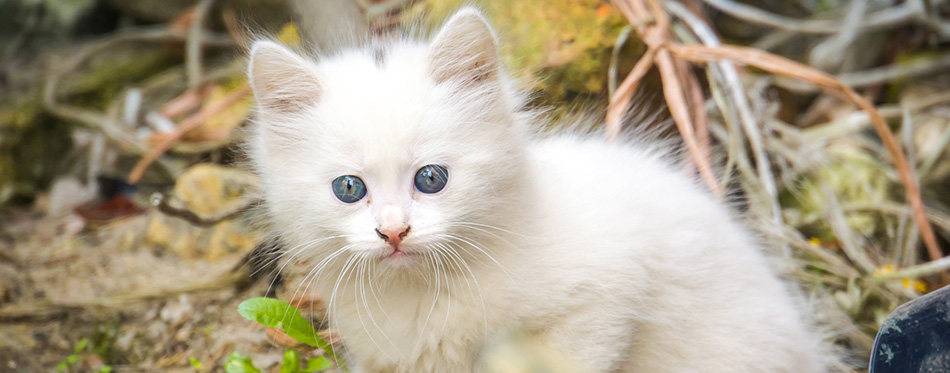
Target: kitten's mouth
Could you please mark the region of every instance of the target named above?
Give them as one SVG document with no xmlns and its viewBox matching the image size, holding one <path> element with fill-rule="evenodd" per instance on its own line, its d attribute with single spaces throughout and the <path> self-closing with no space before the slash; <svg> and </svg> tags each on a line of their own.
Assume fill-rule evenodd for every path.
<svg viewBox="0 0 950 373">
<path fill-rule="evenodd" d="M 397 249 L 395 250 L 386 257 L 392 259 L 397 258 L 401 258 L 406 256 L 410 254 L 408 254 L 400 250 Z"/>
<path fill-rule="evenodd" d="M 396 248 L 395 248 L 389 253 L 384 255 L 382 259 L 387 260 L 406 260 L 419 255 L 419 253 L 406 251 Z"/>
</svg>

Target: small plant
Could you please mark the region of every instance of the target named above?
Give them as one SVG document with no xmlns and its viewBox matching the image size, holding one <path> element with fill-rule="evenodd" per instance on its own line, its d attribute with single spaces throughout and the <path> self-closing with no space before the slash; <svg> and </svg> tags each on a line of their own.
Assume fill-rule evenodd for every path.
<svg viewBox="0 0 950 373">
<path fill-rule="evenodd" d="M 238 312 L 247 319 L 257 322 L 264 326 L 281 330 L 293 339 L 310 346 L 322 349 L 333 361 L 324 356 L 308 359 L 304 368 L 300 368 L 300 359 L 296 350 L 288 349 L 285 353 L 280 373 L 301 373 L 318 372 L 331 368 L 335 360 L 343 371 L 348 371 L 346 365 L 338 358 L 330 344 L 319 336 L 311 324 L 305 320 L 299 311 L 289 303 L 273 298 L 258 297 L 246 300 L 238 306 Z M 254 365 L 251 358 L 234 351 L 229 357 L 225 365 L 225 372 L 230 373 L 261 373 Z"/>
<path fill-rule="evenodd" d="M 58 372 L 68 372 L 71 366 L 78 362 L 83 353 L 89 345 L 89 341 L 87 338 L 83 338 L 75 345 L 73 352 L 57 365 L 56 370 Z M 97 373 L 109 373 L 112 371 L 112 367 L 108 365 L 103 365 Z"/>
<path fill-rule="evenodd" d="M 193 356 L 189 356 L 189 362 L 195 370 L 197 373 L 197 371 L 201 371 L 203 366 L 201 362 L 197 360 L 197 358 Z"/>
</svg>

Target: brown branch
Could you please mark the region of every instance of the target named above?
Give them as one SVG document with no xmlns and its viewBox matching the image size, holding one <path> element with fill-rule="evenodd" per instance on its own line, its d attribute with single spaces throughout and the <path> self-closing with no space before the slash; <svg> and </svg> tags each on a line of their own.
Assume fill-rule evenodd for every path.
<svg viewBox="0 0 950 373">
<path fill-rule="evenodd" d="M 247 49 L 250 44 L 250 40 L 243 30 L 244 30 L 238 20 L 236 13 L 233 6 L 226 6 L 222 12 L 222 19 L 227 32 L 235 42 L 239 46 L 245 49 Z"/>
<path fill-rule="evenodd" d="M 199 0 L 193 11 L 193 14 L 189 28 L 186 43 L 185 57 L 187 82 L 190 89 L 197 89 L 201 81 L 202 43 L 202 32 L 204 21 L 215 0 Z"/>
<path fill-rule="evenodd" d="M 630 101 L 639 82 L 646 74 L 653 65 L 654 54 L 654 50 L 648 50 L 635 65 L 631 71 L 619 86 L 615 95 L 611 98 L 606 117 L 606 127 L 605 129 L 608 140 L 615 141 L 619 139 L 622 128 L 622 118 L 626 111 L 629 107 Z"/>
<path fill-rule="evenodd" d="M 145 153 L 147 148 L 136 136 L 131 130 L 112 119 L 103 113 L 66 104 L 57 100 L 59 84 L 64 78 L 73 74 L 88 60 L 106 50 L 117 47 L 116 45 L 135 42 L 153 42 L 182 41 L 186 37 L 184 33 L 166 28 L 142 28 L 122 32 L 101 40 L 83 49 L 70 57 L 56 69 L 50 72 L 44 86 L 43 99 L 44 107 L 55 116 L 77 123 L 98 131 L 108 140 L 124 152 L 138 155 Z M 227 38 L 216 34 L 209 34 L 203 37 L 207 45 L 224 46 L 230 46 L 234 44 Z"/>
<path fill-rule="evenodd" d="M 704 0 L 704 2 L 732 16 L 749 22 L 795 32 L 817 34 L 835 34 L 845 27 L 843 20 L 806 20 L 787 17 L 771 13 L 752 6 L 729 0 Z M 863 16 L 865 20 L 857 26 L 859 30 L 866 32 L 881 29 L 896 27 L 921 18 L 920 13 L 913 2 L 904 2 L 906 3 Z"/>
<path fill-rule="evenodd" d="M 178 125 L 173 132 L 163 139 L 163 141 L 154 147 L 148 150 L 144 157 L 137 163 L 129 175 L 129 184 L 135 184 L 140 180 L 146 169 L 166 151 L 175 145 L 187 132 L 196 128 L 207 121 L 209 117 L 222 111 L 244 98 L 248 96 L 251 92 L 250 86 L 246 85 L 230 93 L 219 101 L 205 107 L 197 113 L 187 118 Z"/>
<path fill-rule="evenodd" d="M 703 153 L 707 155 L 711 154 L 711 146 L 710 135 L 708 125 L 708 120 L 702 88 L 695 73 L 691 71 L 684 64 L 680 68 L 684 73 L 685 83 L 690 94 L 689 99 L 692 105 L 696 136 L 699 146 Z"/>
<path fill-rule="evenodd" d="M 194 225 L 201 227 L 210 227 L 222 221 L 230 219 L 240 214 L 260 201 L 259 197 L 255 196 L 245 197 L 241 200 L 234 203 L 234 207 L 228 209 L 209 216 L 203 216 L 187 208 L 175 206 L 168 200 L 172 199 L 160 193 L 155 193 L 152 198 L 153 205 L 160 211 L 165 214 L 183 219 Z"/>
<path fill-rule="evenodd" d="M 658 0 L 613 0 L 614 4 L 635 28 L 639 36 L 653 53 L 651 60 L 641 60 L 623 83 L 616 96 L 612 98 L 607 117 L 607 134 L 610 139 L 619 135 L 619 117 L 626 108 L 621 102 L 625 97 L 628 101 L 633 92 L 624 92 L 623 87 L 632 90 L 647 68 L 654 63 L 659 67 L 663 84 L 664 93 L 671 112 L 688 150 L 696 162 L 704 181 L 711 183 L 711 190 L 718 192 L 718 186 L 712 176 L 707 157 L 701 156 L 684 103 L 683 88 L 677 76 L 674 60 L 679 59 L 701 63 L 710 63 L 726 60 L 741 64 L 754 66 L 774 74 L 799 79 L 844 95 L 869 116 L 871 122 L 889 153 L 905 187 L 907 199 L 914 212 L 914 218 L 932 261 L 943 256 L 927 216 L 918 185 L 906 157 L 883 117 L 871 103 L 852 89 L 830 75 L 805 65 L 757 49 L 734 46 L 721 46 L 683 45 L 672 42 L 668 31 L 670 18 Z M 641 23 L 645 19 L 654 19 L 652 24 Z M 767 163 L 757 167 L 770 167 Z"/>
<path fill-rule="evenodd" d="M 669 106 L 670 112 L 688 150 L 692 156 L 702 178 L 715 195 L 719 196 L 723 193 L 712 173 L 712 168 L 709 162 L 708 155 L 703 153 L 698 144 L 693 130 L 681 84 L 672 58 L 668 49 L 660 49 L 657 54 L 657 62 L 663 82 L 664 95 Z"/>
<path fill-rule="evenodd" d="M 617 94 L 611 99 L 606 118 L 606 134 L 609 140 L 616 140 L 620 135 L 622 117 L 629 106 L 629 101 L 638 82 L 644 76 L 651 66 L 656 65 L 660 72 L 664 93 L 670 112 L 679 131 L 689 154 L 698 169 L 701 178 L 715 195 L 721 196 L 722 191 L 714 176 L 708 156 L 699 145 L 696 138 L 681 80 L 682 72 L 678 69 L 673 57 L 666 47 L 670 41 L 669 29 L 670 18 L 657 0 L 637 1 L 629 1 L 615 0 L 614 4 L 635 28 L 640 39 L 644 41 L 648 48 L 647 52 L 636 65 L 618 89 Z"/>
<path fill-rule="evenodd" d="M 190 111 L 199 106 L 203 99 L 207 96 L 210 91 L 209 89 L 189 89 L 161 106 L 158 111 L 160 113 L 167 118 L 173 119 L 185 113 Z"/>
<path fill-rule="evenodd" d="M 931 226 L 926 216 L 926 211 L 917 182 L 912 173 L 911 168 L 898 142 L 890 130 L 884 118 L 868 100 L 830 75 L 799 63 L 756 49 L 734 46 L 725 46 L 715 47 L 670 45 L 669 49 L 676 55 L 687 60 L 706 63 L 723 60 L 729 60 L 737 63 L 754 66 L 774 74 L 795 78 L 842 93 L 870 117 L 871 122 L 889 153 L 900 177 L 905 186 L 908 202 L 914 210 L 915 221 L 919 228 L 929 255 L 933 261 L 943 256 Z"/>
<path fill-rule="evenodd" d="M 769 203 L 770 211 L 772 218 L 778 225 L 782 225 L 783 219 L 773 172 L 764 147 L 762 134 L 752 113 L 750 105 L 735 65 L 729 62 L 722 61 L 708 65 L 710 90 L 716 95 L 721 95 L 715 102 L 722 112 L 727 123 L 730 127 L 736 123 L 740 126 L 735 128 L 737 137 L 741 137 L 743 132 L 748 141 L 756 166 L 756 175 L 758 179 L 758 186 Z M 704 21 L 679 3 L 675 2 L 665 2 L 667 9 L 686 26 L 698 40 L 702 44 L 713 47 L 721 45 L 720 40 Z M 731 155 L 736 153 L 734 144 L 738 142 L 730 138 L 729 143 L 730 157 L 726 165 L 725 175 L 730 175 Z"/>
</svg>

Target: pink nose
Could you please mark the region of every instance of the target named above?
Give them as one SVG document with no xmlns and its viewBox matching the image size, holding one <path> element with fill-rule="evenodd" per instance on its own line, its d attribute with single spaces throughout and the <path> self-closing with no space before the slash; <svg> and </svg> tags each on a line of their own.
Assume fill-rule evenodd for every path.
<svg viewBox="0 0 950 373">
<path fill-rule="evenodd" d="M 378 236 L 390 244 L 394 248 L 398 248 L 398 246 L 406 235 L 407 235 L 411 227 L 407 226 L 402 227 L 388 228 L 380 230 L 376 228 L 376 232 Z"/>
</svg>

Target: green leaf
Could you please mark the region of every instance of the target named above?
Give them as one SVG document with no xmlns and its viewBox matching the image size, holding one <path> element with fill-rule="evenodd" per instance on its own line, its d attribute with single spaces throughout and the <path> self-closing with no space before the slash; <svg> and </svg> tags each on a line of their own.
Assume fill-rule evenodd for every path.
<svg viewBox="0 0 950 373">
<path fill-rule="evenodd" d="M 99 373 L 111 373 L 113 368 L 109 365 L 104 365 L 99 371 Z"/>
<path fill-rule="evenodd" d="M 298 373 L 300 370 L 300 360 L 296 350 L 290 349 L 285 352 L 283 359 L 283 363 L 280 370 L 280 373 Z"/>
<path fill-rule="evenodd" d="M 64 361 L 65 362 L 61 362 L 57 365 L 56 370 L 58 372 L 65 372 L 68 368 L 68 364 Z"/>
<path fill-rule="evenodd" d="M 71 365 L 75 363 L 79 360 L 79 355 L 74 354 L 72 355 L 67 356 L 66 360 L 67 364 Z"/>
<path fill-rule="evenodd" d="M 256 297 L 242 302 L 238 307 L 238 312 L 246 318 L 257 322 L 265 326 L 280 329 L 289 336 L 302 343 L 322 349 L 335 359 L 335 355 L 330 344 L 318 336 L 316 331 L 303 317 L 298 310 L 286 302 L 274 298 Z"/>
<path fill-rule="evenodd" d="M 191 364 L 194 369 L 199 371 L 202 369 L 202 365 L 194 356 L 190 356 L 189 359 L 190 364 Z"/>
<path fill-rule="evenodd" d="M 333 362 L 325 356 L 320 356 L 320 357 L 309 359 L 307 361 L 307 367 L 302 371 L 307 373 L 312 372 L 319 372 L 330 368 L 333 366 Z"/>
<path fill-rule="evenodd" d="M 233 352 L 229 357 L 225 365 L 225 371 L 228 373 L 261 373 L 252 363 L 251 358 L 244 356 L 237 352 Z"/>
<path fill-rule="evenodd" d="M 74 349 L 74 351 L 76 354 L 80 353 L 85 349 L 89 342 L 87 338 L 82 338 L 77 344 Z"/>
<path fill-rule="evenodd" d="M 317 335 L 316 331 L 303 317 L 298 310 L 288 303 L 274 298 L 256 297 L 244 301 L 238 307 L 238 312 L 247 319 L 257 322 L 265 326 L 282 330 L 289 336 L 302 343 L 319 348 L 325 351 L 330 358 L 339 363 L 342 370 L 348 372 L 347 366 L 338 358 L 330 344 Z"/>
</svg>

